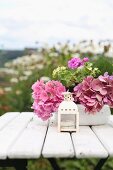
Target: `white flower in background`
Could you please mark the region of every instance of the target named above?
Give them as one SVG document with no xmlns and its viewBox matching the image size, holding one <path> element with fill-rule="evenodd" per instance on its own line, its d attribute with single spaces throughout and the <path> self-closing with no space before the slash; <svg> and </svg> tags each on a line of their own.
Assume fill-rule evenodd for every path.
<svg viewBox="0 0 113 170">
<path fill-rule="evenodd" d="M 4 90 L 5 92 L 9 92 L 13 90 L 12 89 L 11 87 L 5 87 Z"/>
<path fill-rule="evenodd" d="M 48 77 L 44 76 L 39 79 L 45 81 L 43 82 L 48 82 L 50 79 L 50 77 Z"/>
<path fill-rule="evenodd" d="M 12 83 L 18 83 L 18 79 L 16 78 L 11 78 L 10 81 Z"/>
<path fill-rule="evenodd" d="M 18 71 L 17 71 L 13 69 L 4 68 L 0 68 L 0 72 L 7 73 L 5 74 L 18 75 L 19 74 Z"/>
<path fill-rule="evenodd" d="M 102 42 L 101 45 L 96 43 L 92 41 L 84 41 L 82 42 L 81 42 L 77 44 L 73 47 L 72 51 L 80 51 L 82 53 L 87 53 L 98 54 L 102 54 L 104 51 L 104 45 Z"/>
<path fill-rule="evenodd" d="M 32 71 L 28 70 L 29 71 L 25 71 L 22 73 L 26 76 L 28 76 L 32 75 Z"/>
<path fill-rule="evenodd" d="M 39 69 L 40 70 L 44 68 L 44 65 L 42 64 L 37 64 L 35 68 Z"/>
<path fill-rule="evenodd" d="M 51 57 L 59 57 L 59 54 L 57 52 L 53 52 L 48 55 Z"/>
<path fill-rule="evenodd" d="M 94 49 L 93 51 L 92 47 L 88 46 L 88 47 L 83 48 L 79 51 L 82 53 L 94 53 Z"/>
<path fill-rule="evenodd" d="M 113 57 L 113 48 L 112 45 L 109 49 L 109 51 L 104 54 L 106 57 Z"/>
<path fill-rule="evenodd" d="M 41 61 L 43 57 L 41 55 L 37 55 L 31 54 L 33 55 L 28 55 L 20 57 L 16 58 L 18 59 L 13 60 L 13 62 L 12 62 L 14 66 L 22 65 L 23 66 L 28 66 L 32 64 L 36 64 L 34 63 Z"/>
<path fill-rule="evenodd" d="M 62 46 L 62 44 L 61 43 L 57 43 L 56 45 L 55 43 L 55 48 L 58 50 L 60 50 Z"/>
<path fill-rule="evenodd" d="M 80 51 L 81 50 L 81 46 L 78 44 L 74 46 L 73 49 L 75 51 Z"/>
<path fill-rule="evenodd" d="M 18 79 L 21 81 L 23 81 L 24 79 L 24 81 L 28 79 L 28 77 L 26 76 L 22 76 Z"/>
<path fill-rule="evenodd" d="M 16 95 L 19 95 L 23 92 L 20 90 L 16 90 L 15 94 L 16 92 Z"/>
<path fill-rule="evenodd" d="M 37 55 L 35 54 L 36 55 L 33 54 L 30 56 L 32 61 L 33 60 L 36 62 L 38 62 L 43 59 L 43 56 L 38 54 Z"/>
<path fill-rule="evenodd" d="M 104 51 L 104 47 L 103 46 L 95 45 L 94 50 L 94 54 L 102 54 Z"/>
<path fill-rule="evenodd" d="M 12 69 L 13 70 L 9 69 L 6 71 L 10 74 L 18 75 L 20 73 L 16 70 Z"/>
<path fill-rule="evenodd" d="M 17 68 L 21 68 L 19 67 L 23 68 L 34 64 L 35 66 L 38 62 L 42 61 L 43 57 L 41 54 L 31 54 L 33 55 L 28 55 L 20 57 L 17 58 L 10 62 L 7 62 L 5 65 L 5 67 L 9 68 L 12 67 L 16 69 Z"/>
<path fill-rule="evenodd" d="M 33 70 L 37 67 L 34 65 L 30 66 L 28 68 L 29 70 Z"/>
<path fill-rule="evenodd" d="M 79 58 L 80 56 L 80 54 L 78 53 L 76 53 L 71 56 L 74 57 Z"/>
<path fill-rule="evenodd" d="M 11 67 L 11 63 L 10 62 L 6 62 L 4 66 L 7 67 Z"/>
</svg>

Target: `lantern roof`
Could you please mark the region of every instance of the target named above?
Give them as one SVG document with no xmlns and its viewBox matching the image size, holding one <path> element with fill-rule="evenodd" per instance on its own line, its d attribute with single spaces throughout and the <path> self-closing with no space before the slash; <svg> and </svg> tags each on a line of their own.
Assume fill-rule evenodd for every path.
<svg viewBox="0 0 113 170">
<path fill-rule="evenodd" d="M 68 110 L 68 113 L 72 114 L 71 113 L 73 112 L 78 113 L 78 108 L 76 104 L 72 101 L 62 101 L 59 106 L 58 111 L 60 111 L 67 112 Z"/>
</svg>

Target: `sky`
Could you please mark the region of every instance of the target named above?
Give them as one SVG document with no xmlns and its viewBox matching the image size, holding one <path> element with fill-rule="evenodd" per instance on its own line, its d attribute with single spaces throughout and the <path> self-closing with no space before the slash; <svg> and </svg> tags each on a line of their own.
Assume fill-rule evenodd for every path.
<svg viewBox="0 0 113 170">
<path fill-rule="evenodd" d="M 66 42 L 68 39 L 72 42 L 77 42 L 85 39 L 89 40 L 92 39 L 96 41 L 107 39 L 113 39 L 113 0 L 0 0 L 0 48 L 8 49 L 20 49 L 26 47 L 35 47 L 39 45 L 35 43 L 39 41 L 39 44 L 43 44 L 47 43 L 51 45 L 57 42 Z"/>
</svg>

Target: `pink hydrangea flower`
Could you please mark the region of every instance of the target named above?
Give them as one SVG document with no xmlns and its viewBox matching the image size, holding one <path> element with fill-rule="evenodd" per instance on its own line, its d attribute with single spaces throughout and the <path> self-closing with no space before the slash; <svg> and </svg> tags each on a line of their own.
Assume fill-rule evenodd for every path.
<svg viewBox="0 0 113 170">
<path fill-rule="evenodd" d="M 72 69 L 75 69 L 79 67 L 84 65 L 84 63 L 89 61 L 89 59 L 87 57 L 83 58 L 83 60 L 79 58 L 74 57 L 73 59 L 72 57 L 72 59 L 68 61 L 68 67 Z"/>
<path fill-rule="evenodd" d="M 58 111 L 57 110 L 57 109 L 59 105 L 63 99 L 62 92 L 65 92 L 66 90 L 65 88 L 60 82 L 56 81 L 50 81 L 46 83 L 44 83 L 44 82 L 40 80 L 40 81 L 35 82 L 32 86 L 32 90 L 33 90 L 32 96 L 34 100 L 34 102 L 32 106 L 33 110 L 34 108 L 34 113 L 43 120 L 46 120 L 52 116 L 52 112 Z"/>
<path fill-rule="evenodd" d="M 103 107 L 103 103 L 101 99 L 101 95 L 97 94 L 99 93 L 96 93 L 95 89 L 94 91 L 91 86 L 92 86 L 92 83 L 94 79 L 93 77 L 88 77 L 84 79 L 84 81 L 74 88 L 75 100 L 80 103 L 84 105 L 85 107 L 86 112 L 93 113 L 97 112 L 98 111 Z M 98 95 L 100 96 L 97 96 Z"/>
<path fill-rule="evenodd" d="M 99 112 L 102 108 L 105 103 L 111 107 L 113 107 L 113 76 L 109 76 L 106 72 L 104 75 L 105 76 L 98 76 L 100 77 L 96 79 L 90 76 L 86 77 L 83 81 L 83 82 L 78 85 L 74 88 L 74 92 L 75 100 L 76 101 L 84 105 L 85 107 L 86 112 L 93 113 Z"/>
<path fill-rule="evenodd" d="M 106 91 L 106 94 L 103 100 L 104 102 L 104 104 L 106 104 L 110 106 L 112 109 L 113 107 L 113 76 L 109 76 L 107 72 L 103 75 L 105 76 L 99 76 L 99 80 L 103 83 L 104 87 L 104 91 Z"/>
</svg>

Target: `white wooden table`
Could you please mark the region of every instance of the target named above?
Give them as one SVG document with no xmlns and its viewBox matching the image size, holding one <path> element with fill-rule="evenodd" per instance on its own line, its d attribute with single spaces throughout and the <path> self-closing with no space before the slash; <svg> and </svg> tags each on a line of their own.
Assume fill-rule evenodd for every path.
<svg viewBox="0 0 113 170">
<path fill-rule="evenodd" d="M 78 133 L 74 132 L 72 133 L 66 132 L 58 133 L 56 125 L 53 118 L 49 121 L 44 122 L 39 119 L 31 112 L 21 112 L 23 113 L 15 112 L 9 112 L 0 117 L 0 166 L 14 166 L 18 170 L 27 170 L 27 160 L 32 159 L 36 159 L 42 157 L 47 158 L 50 162 L 54 169 L 59 169 L 59 168 L 55 161 L 55 158 L 101 158 L 94 170 L 100 170 L 107 158 L 109 157 L 113 157 L 113 128 L 112 124 L 113 120 L 113 116 L 111 116 L 110 123 L 105 125 L 95 126 L 90 127 L 88 126 L 80 126 L 80 130 Z"/>
</svg>

